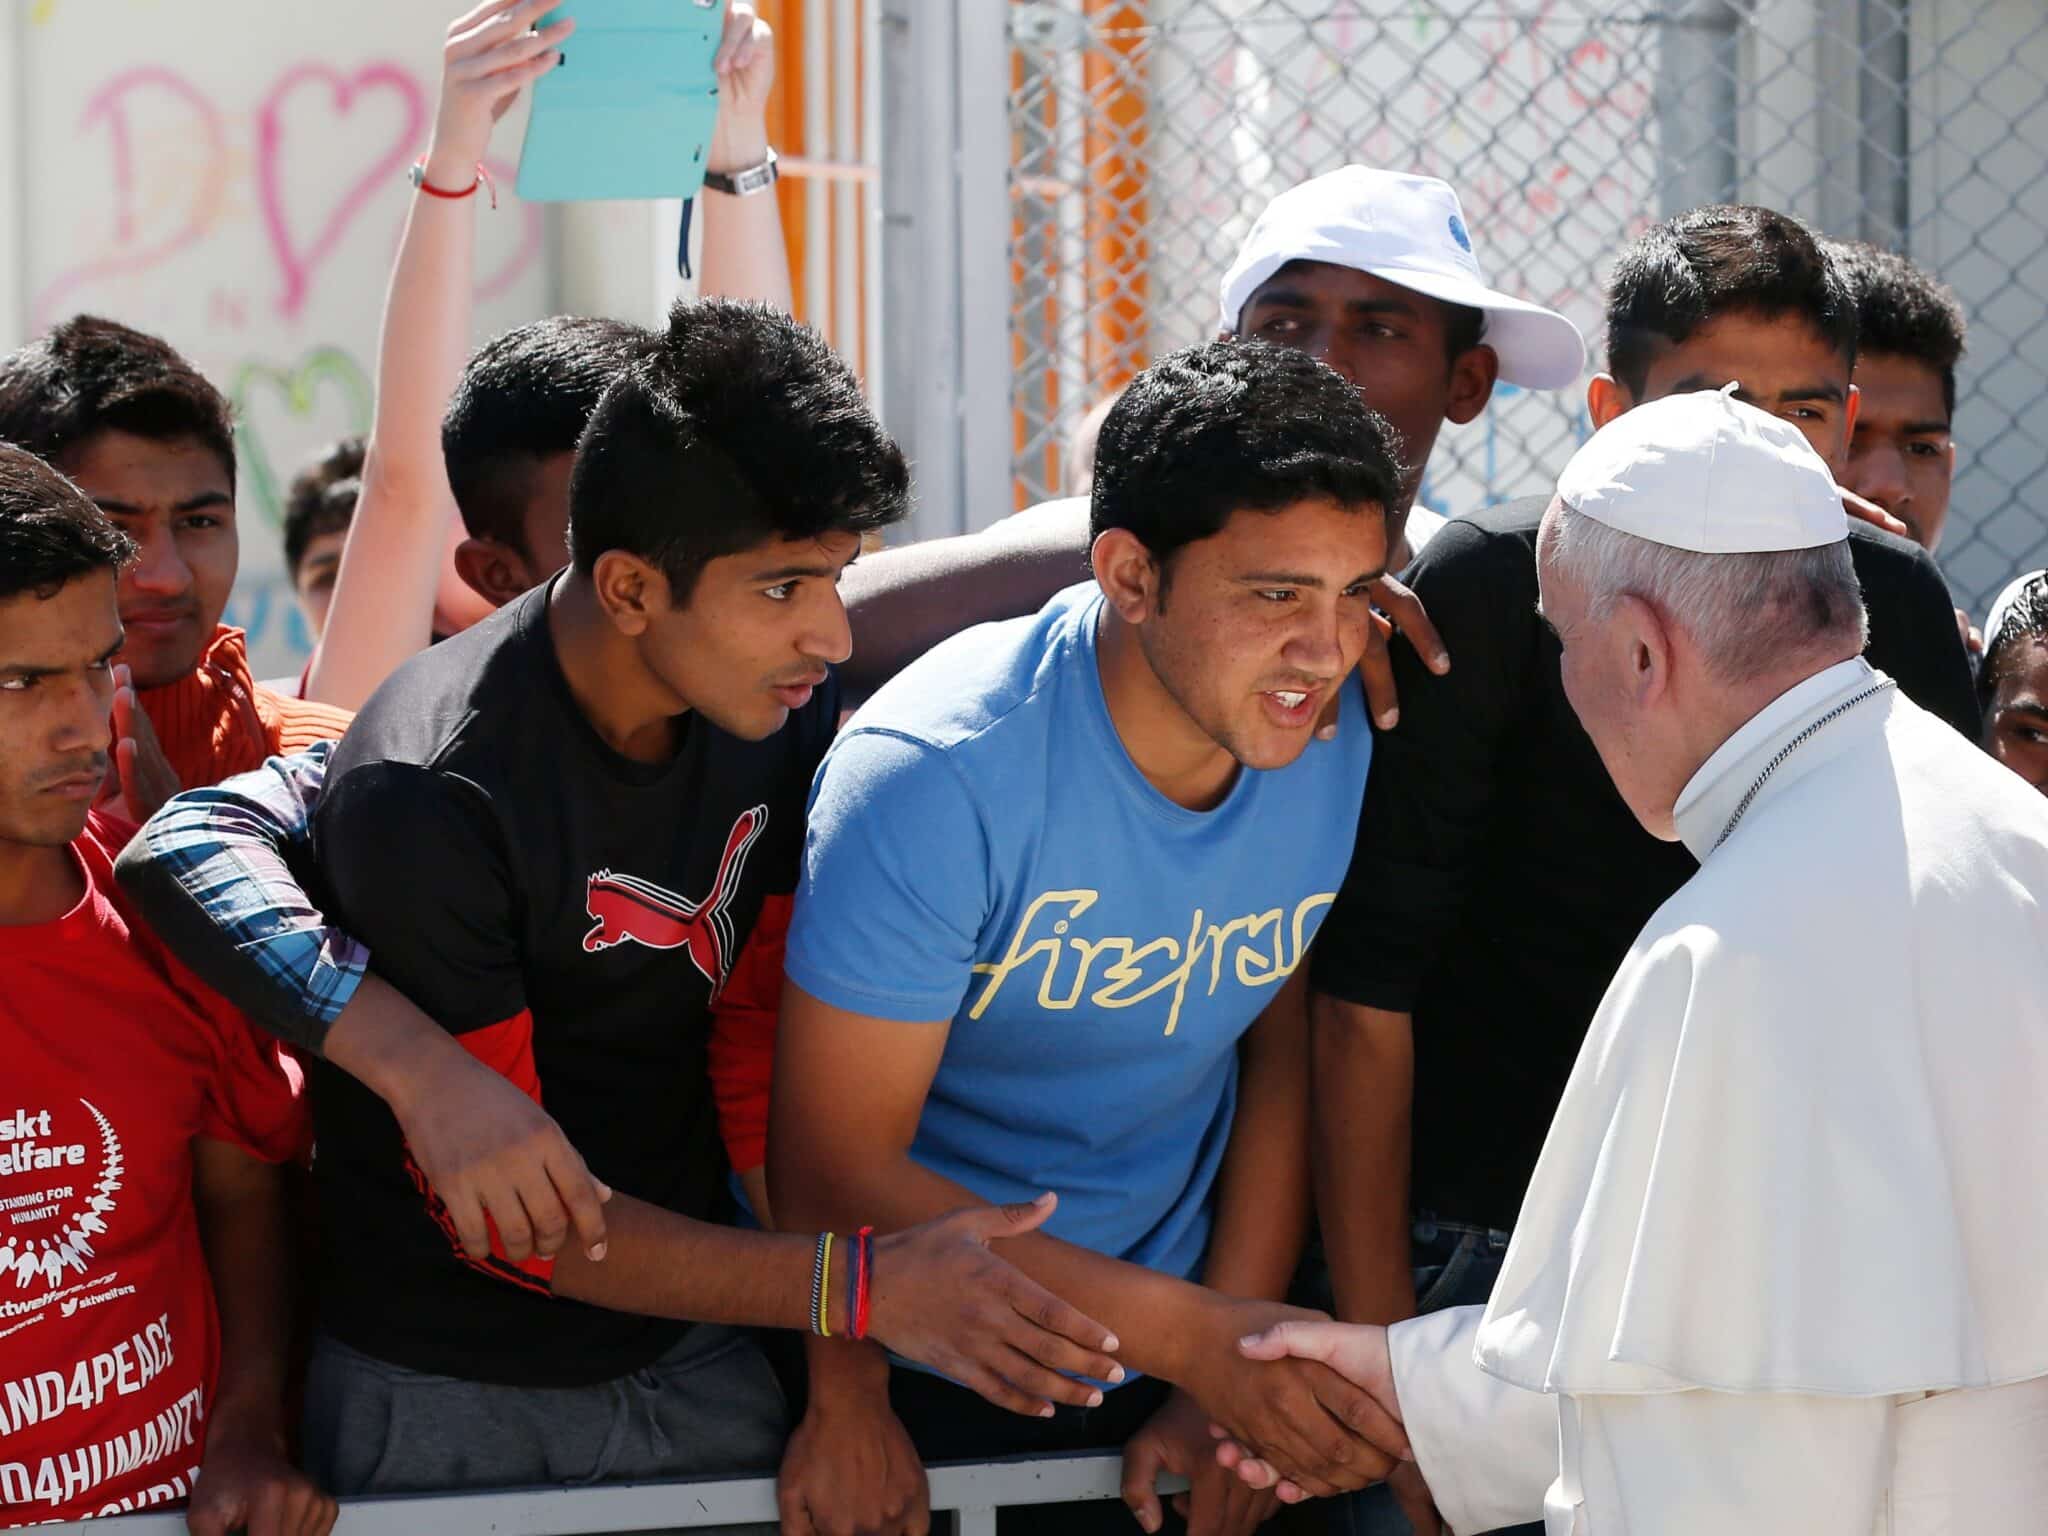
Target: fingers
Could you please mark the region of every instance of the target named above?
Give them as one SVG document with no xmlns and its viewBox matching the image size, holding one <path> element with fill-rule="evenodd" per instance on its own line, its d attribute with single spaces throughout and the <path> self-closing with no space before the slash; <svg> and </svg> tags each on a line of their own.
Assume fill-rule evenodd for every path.
<svg viewBox="0 0 2048 1536">
<path fill-rule="evenodd" d="M 1148 1533 L 1157 1533 L 1163 1523 L 1163 1514 L 1156 1486 L 1159 1473 L 1164 1469 L 1164 1450 L 1158 1436 L 1141 1432 L 1127 1444 L 1123 1459 L 1122 1498 L 1139 1525 Z"/>
<path fill-rule="evenodd" d="M 1328 741 L 1336 739 L 1341 721 L 1343 691 L 1341 687 L 1333 691 L 1318 720 L 1314 733 L 1317 740 Z"/>
<path fill-rule="evenodd" d="M 288 1486 L 283 1478 L 271 1477 L 259 1485 L 250 1504 L 248 1517 L 243 1528 L 247 1536 L 293 1536 L 286 1523 Z"/>
<path fill-rule="evenodd" d="M 1002 1378 L 1037 1404 L 1048 1401 L 1086 1408 L 1099 1406 L 1103 1399 L 1103 1392 L 1091 1382 L 1046 1369 L 1025 1352 L 1012 1346 L 992 1361 L 992 1366 Z"/>
<path fill-rule="evenodd" d="M 1239 1350 L 1247 1359 L 1269 1361 L 1290 1357 L 1328 1363 L 1340 1352 L 1348 1340 L 1351 1326 L 1332 1322 L 1284 1321 L 1262 1332 L 1239 1340 Z"/>
<path fill-rule="evenodd" d="M 611 1191 L 592 1176 L 580 1155 L 564 1140 L 558 1152 L 550 1157 L 546 1166 L 554 1190 L 565 1207 L 582 1251 L 593 1262 L 602 1261 L 608 1248 L 603 1206 Z"/>
<path fill-rule="evenodd" d="M 1233 1442 L 1226 1442 L 1227 1447 L 1238 1453 L 1232 1468 L 1240 1480 L 1248 1487 L 1259 1490 L 1274 1489 L 1281 1481 L 1278 1472 L 1269 1464 L 1244 1452 Z M 1219 1463 L 1225 1448 L 1219 1446 Z"/>
<path fill-rule="evenodd" d="M 483 1205 L 474 1191 L 466 1187 L 452 1190 L 439 1190 L 443 1205 L 453 1225 L 464 1252 L 472 1259 L 481 1260 L 490 1257 L 490 1233 Z"/>
<path fill-rule="evenodd" d="M 1877 504 L 1839 485 L 1836 489 L 1849 516 L 1873 525 L 1888 532 L 1904 537 L 1910 537 L 1909 526 Z"/>
<path fill-rule="evenodd" d="M 458 38 L 473 30 L 491 17 L 513 5 L 521 3 L 521 0 L 483 0 L 483 2 L 448 25 L 447 34 L 450 39 Z"/>
<path fill-rule="evenodd" d="M 743 69 L 750 58 L 756 13 L 753 5 L 744 0 L 735 0 L 727 9 L 720 46 L 714 58 L 714 71 L 721 75 Z"/>
<path fill-rule="evenodd" d="M 495 1181 L 487 1181 L 480 1188 L 479 1197 L 496 1240 L 496 1250 L 514 1263 L 522 1262 L 533 1254 L 533 1232 L 531 1223 L 514 1186 Z"/>
<path fill-rule="evenodd" d="M 1052 1369 L 1121 1384 L 1127 1372 L 1110 1354 L 1120 1344 L 1114 1335 L 1014 1269 L 1006 1277 L 1004 1297 L 1011 1319 L 1004 1331 L 1007 1341 L 1030 1359 Z"/>
<path fill-rule="evenodd" d="M 1398 692 L 1393 678 L 1389 639 L 1392 628 L 1389 620 L 1375 611 L 1367 628 L 1366 644 L 1358 665 L 1369 711 L 1375 724 L 1385 731 L 1398 723 Z"/>
<path fill-rule="evenodd" d="M 225 1536 L 240 1519 L 240 1507 L 224 1499 L 212 1500 L 202 1491 L 196 1491 L 187 1512 L 187 1528 L 192 1536 Z"/>
<path fill-rule="evenodd" d="M 984 1241 L 1024 1235 L 1041 1227 L 1057 1208 L 1057 1196 L 1049 1191 L 1030 1202 L 1013 1202 L 1004 1205 L 972 1208 L 962 1214 L 963 1223 L 973 1235 Z"/>
<path fill-rule="evenodd" d="M 300 1526 L 300 1536 L 329 1536 L 338 1520 L 338 1500 L 308 1482 L 305 1486 L 306 1499 Z"/>
<path fill-rule="evenodd" d="M 778 1486 L 777 1498 L 782 1536 L 816 1536 L 816 1529 L 801 1490 L 793 1486 Z"/>
<path fill-rule="evenodd" d="M 490 49 L 509 37 L 529 32 L 538 20 L 560 0 L 494 0 L 491 4 L 481 6 L 464 21 L 470 23 L 454 33 L 443 55 L 450 68 Z"/>
<path fill-rule="evenodd" d="M 1027 1417 L 1048 1418 L 1055 1414 L 1051 1403 L 1023 1392 L 984 1364 L 962 1356 L 959 1364 L 941 1369 L 996 1407 Z"/>
<path fill-rule="evenodd" d="M 553 54 L 558 45 L 575 30 L 574 19 L 565 19 L 537 32 L 524 32 L 497 43 L 449 68 L 449 80 L 465 84 L 480 82 L 502 84 L 506 72 L 541 63 L 544 58 Z"/>
<path fill-rule="evenodd" d="M 1405 1429 L 1372 1394 L 1332 1372 L 1317 1386 L 1317 1398 L 1327 1412 L 1388 1464 L 1373 1475 L 1382 1477 L 1394 1462 L 1413 1461 L 1413 1453 Z"/>
<path fill-rule="evenodd" d="M 141 779 L 139 750 L 133 739 L 124 736 L 115 743 L 116 780 L 119 786 L 119 792 L 132 820 L 140 821 L 146 819 L 145 807 L 149 804 Z"/>
<path fill-rule="evenodd" d="M 1373 601 L 1404 637 L 1431 672 L 1441 675 L 1450 670 L 1451 658 L 1419 598 L 1401 582 L 1388 575 L 1372 585 Z"/>
</svg>

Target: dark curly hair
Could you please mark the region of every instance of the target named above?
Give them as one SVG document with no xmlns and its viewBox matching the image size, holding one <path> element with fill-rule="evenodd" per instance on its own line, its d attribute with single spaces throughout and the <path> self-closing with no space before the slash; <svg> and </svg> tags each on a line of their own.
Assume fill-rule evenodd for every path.
<svg viewBox="0 0 2048 1536">
<path fill-rule="evenodd" d="M 709 560 L 775 539 L 805 540 L 831 533 L 866 534 L 898 521 L 908 508 L 908 470 L 903 455 L 871 411 L 852 372 L 815 331 L 766 306 L 722 300 L 679 301 L 666 331 L 605 390 L 578 448 L 570 486 L 569 548 L 576 568 L 587 573 L 606 550 L 625 549 L 662 569 L 677 601 L 685 600 Z"/>
<path fill-rule="evenodd" d="M 1302 351 L 1257 340 L 1230 338 L 1192 347 L 1161 358 L 1134 378 L 1101 425 L 1091 499 L 1091 535 L 1115 527 L 1133 532 L 1165 569 L 1177 550 L 1218 533 L 1238 510 L 1277 511 L 1307 498 L 1324 497 L 1348 508 L 1387 507 L 1398 503 L 1403 474 L 1395 432 L 1341 375 Z"/>
</svg>

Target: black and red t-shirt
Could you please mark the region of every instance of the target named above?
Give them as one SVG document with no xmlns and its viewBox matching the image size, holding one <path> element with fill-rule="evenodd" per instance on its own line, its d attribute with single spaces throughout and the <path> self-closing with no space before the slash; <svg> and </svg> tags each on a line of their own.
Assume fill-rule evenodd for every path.
<svg viewBox="0 0 2048 1536">
<path fill-rule="evenodd" d="M 830 682 L 772 738 L 745 742 L 691 714 L 676 757 L 653 765 L 628 760 L 605 744 L 574 701 L 553 650 L 544 586 L 472 629 L 416 657 L 376 692 L 336 752 L 314 824 L 329 916 L 369 945 L 374 969 L 547 1107 L 599 1177 L 621 1192 L 694 1218 L 720 1219 L 729 1212 L 728 1173 L 707 1066 L 714 994 L 766 969 L 741 951 L 779 942 L 796 876 L 808 787 L 836 722 L 836 687 Z M 568 1385 L 611 1379 L 648 1364 L 673 1344 L 686 1325 L 616 1313 L 551 1296 L 551 1263 L 467 1262 L 438 1203 L 412 1169 L 396 1122 L 382 1103 L 346 1074 L 316 1065 L 317 1176 L 323 1235 L 323 1326 L 352 1348 L 417 1371 L 509 1384 Z"/>
<path fill-rule="evenodd" d="M 223 1140 L 269 1162 L 303 1156 L 307 1129 L 297 1067 L 172 959 L 130 915 L 113 880 L 111 864 L 127 829 L 96 816 L 72 849 L 87 889 L 75 908 L 54 923 L 0 927 L 0 1375 L 0 1527 L 113 1514 L 183 1500 L 200 1464 L 218 1361 L 218 1329 L 193 1198 L 194 1138 Z"/>
</svg>

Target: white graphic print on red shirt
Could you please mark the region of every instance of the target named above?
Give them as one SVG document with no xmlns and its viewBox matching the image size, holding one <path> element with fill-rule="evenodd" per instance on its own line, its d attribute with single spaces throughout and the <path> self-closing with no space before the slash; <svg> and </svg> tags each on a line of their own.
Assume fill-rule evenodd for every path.
<svg viewBox="0 0 2048 1536">
<path fill-rule="evenodd" d="M 0 1527 L 103 1515 L 173 1503 L 186 1497 L 199 1467 L 218 1352 L 217 1327 L 192 1196 L 194 1137 L 223 1139 L 267 1160 L 297 1156 L 305 1135 L 294 1073 L 230 1011 L 137 931 L 114 900 L 108 856 L 91 829 L 76 847 L 89 884 L 84 901 L 55 924 L 0 928 L 0 1164 Z"/>
</svg>

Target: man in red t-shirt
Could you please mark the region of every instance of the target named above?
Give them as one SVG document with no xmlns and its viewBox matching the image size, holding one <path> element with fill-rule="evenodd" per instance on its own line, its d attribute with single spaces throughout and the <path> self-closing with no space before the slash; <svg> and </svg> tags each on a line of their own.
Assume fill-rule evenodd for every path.
<svg viewBox="0 0 2048 1536">
<path fill-rule="evenodd" d="M 119 601 L 127 682 L 115 709 L 115 733 L 132 744 L 115 759 L 107 793 L 120 792 L 126 814 L 140 820 L 179 788 L 201 788 L 321 740 L 338 739 L 348 725 L 348 712 L 280 694 L 258 683 L 251 671 L 244 632 L 221 621 L 238 570 L 234 425 L 227 398 L 166 342 L 109 320 L 78 315 L 0 359 L 0 439 L 30 450 L 68 475 L 133 542 L 138 553 L 119 573 Z"/>
<path fill-rule="evenodd" d="M 112 657 L 122 644 L 115 575 L 134 547 L 75 487 L 27 452 L 0 445 L 0 976 L 0 1430 L 0 1527 L 149 1509 L 192 1497 L 191 1528 L 202 1535 L 319 1536 L 332 1527 L 336 1507 L 284 1458 L 282 1388 L 287 1336 L 283 1163 L 304 1154 L 307 1136 L 296 1070 L 169 956 L 124 908 L 110 866 L 129 829 L 90 810 L 109 770 Z"/>
</svg>

